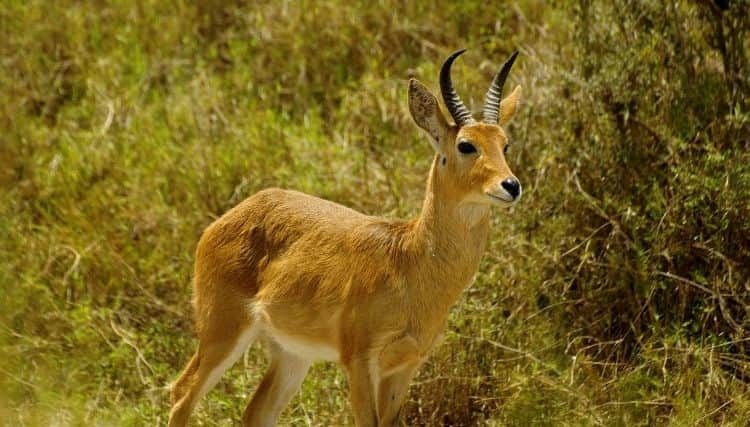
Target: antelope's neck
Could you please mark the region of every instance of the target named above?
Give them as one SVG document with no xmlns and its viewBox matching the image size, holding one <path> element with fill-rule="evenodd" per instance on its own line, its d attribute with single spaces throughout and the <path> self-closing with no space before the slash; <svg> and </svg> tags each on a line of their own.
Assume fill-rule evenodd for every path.
<svg viewBox="0 0 750 427">
<path fill-rule="evenodd" d="M 424 257 L 420 273 L 423 282 L 420 286 L 434 298 L 436 304 L 448 308 L 455 302 L 461 292 L 470 282 L 477 270 L 486 245 L 489 228 L 489 205 L 462 203 L 450 195 L 450 190 L 440 181 L 448 178 L 440 175 L 439 157 L 436 157 L 431 169 L 421 215 L 416 221 L 415 231 L 418 235 L 417 241 L 424 245 L 423 250 Z"/>
</svg>

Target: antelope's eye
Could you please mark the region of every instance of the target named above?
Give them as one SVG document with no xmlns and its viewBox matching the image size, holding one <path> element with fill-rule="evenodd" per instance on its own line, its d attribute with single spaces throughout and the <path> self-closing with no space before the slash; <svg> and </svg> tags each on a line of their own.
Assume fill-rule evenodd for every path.
<svg viewBox="0 0 750 427">
<path fill-rule="evenodd" d="M 504 154 L 507 154 L 509 148 L 509 144 L 506 144 L 503 149 Z"/>
<path fill-rule="evenodd" d="M 475 147 L 475 146 L 468 142 L 459 142 L 458 146 L 457 147 L 459 151 L 463 154 L 469 154 L 474 153 L 477 151 Z"/>
</svg>

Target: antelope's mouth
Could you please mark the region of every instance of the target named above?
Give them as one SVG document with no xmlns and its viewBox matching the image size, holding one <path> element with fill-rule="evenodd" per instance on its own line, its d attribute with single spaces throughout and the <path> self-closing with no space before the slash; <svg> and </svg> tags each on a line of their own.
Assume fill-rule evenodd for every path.
<svg viewBox="0 0 750 427">
<path fill-rule="evenodd" d="M 510 205 L 515 203 L 521 197 L 514 198 L 508 193 L 504 192 L 500 194 L 496 194 L 489 192 L 484 192 L 494 203 L 504 205 Z"/>
</svg>

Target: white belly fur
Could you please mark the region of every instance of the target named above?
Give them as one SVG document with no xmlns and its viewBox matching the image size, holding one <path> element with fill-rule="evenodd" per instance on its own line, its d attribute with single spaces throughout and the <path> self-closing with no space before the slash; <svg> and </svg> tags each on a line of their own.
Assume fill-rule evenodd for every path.
<svg viewBox="0 0 750 427">
<path fill-rule="evenodd" d="M 273 327 L 272 321 L 260 303 L 252 302 L 249 307 L 255 321 L 261 332 L 265 337 L 274 341 L 285 351 L 294 355 L 304 360 L 315 361 L 339 361 L 341 357 L 335 348 L 306 340 L 302 338 L 285 333 Z"/>
</svg>

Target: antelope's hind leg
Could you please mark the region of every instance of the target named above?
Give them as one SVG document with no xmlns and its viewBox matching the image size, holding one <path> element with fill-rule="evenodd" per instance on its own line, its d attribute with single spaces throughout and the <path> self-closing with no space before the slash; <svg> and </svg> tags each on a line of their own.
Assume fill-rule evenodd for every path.
<svg viewBox="0 0 750 427">
<path fill-rule="evenodd" d="M 257 335 L 257 329 L 249 321 L 241 323 L 233 324 L 209 325 L 204 330 L 196 352 L 178 379 L 172 387 L 171 396 L 172 405 L 168 426 L 185 426 L 194 407 L 200 399 L 214 387 L 226 370 L 232 366 L 252 342 Z"/>
<path fill-rule="evenodd" d="M 246 408 L 243 417 L 243 425 L 248 426 L 275 426 L 278 418 L 296 393 L 301 385 L 309 369 L 311 362 L 286 351 L 272 341 L 268 340 L 269 351 L 271 358 L 270 365 L 260 384 Z"/>
</svg>

